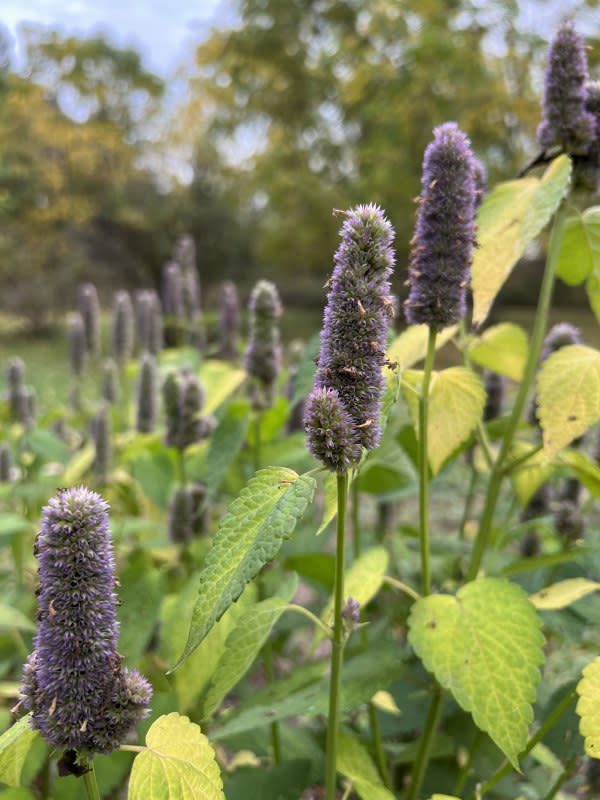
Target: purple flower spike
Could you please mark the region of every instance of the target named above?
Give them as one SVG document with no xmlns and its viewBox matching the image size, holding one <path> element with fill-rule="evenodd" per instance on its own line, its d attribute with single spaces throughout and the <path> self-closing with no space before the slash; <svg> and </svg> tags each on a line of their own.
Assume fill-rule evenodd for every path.
<svg viewBox="0 0 600 800">
<path fill-rule="evenodd" d="M 59 491 L 43 509 L 41 530 L 36 543 L 36 554 L 40 561 L 39 626 L 34 640 L 35 648 L 24 667 L 21 692 L 24 707 L 32 713 L 32 724 L 52 746 L 89 753 L 108 753 L 117 747 L 134 724 L 147 716 L 147 707 L 152 693 L 149 683 L 136 671 L 130 672 L 121 666 L 122 657 L 117 652 L 118 626 L 115 613 L 114 566 L 106 503 L 101 496 L 83 487 Z"/>
<path fill-rule="evenodd" d="M 341 232 L 342 241 L 335 255 L 335 268 L 328 283 L 330 287 L 321 335 L 321 348 L 315 380 L 315 389 L 334 389 L 352 425 L 345 435 L 349 442 L 340 443 L 346 451 L 351 440 L 371 451 L 378 445 L 381 435 L 379 420 L 381 400 L 384 384 L 382 368 L 386 360 L 385 351 L 389 319 L 393 312 L 389 280 L 394 264 L 392 245 L 394 230 L 379 207 L 367 204 L 344 213 L 345 219 Z M 308 406 L 305 418 L 305 428 L 309 420 Z"/>
<path fill-rule="evenodd" d="M 315 388 L 308 398 L 303 423 L 308 434 L 307 446 L 312 455 L 332 471 L 342 473 L 358 461 L 361 455 L 361 447 L 350 416 L 343 405 L 337 390 L 324 388 Z"/>
<path fill-rule="evenodd" d="M 594 141 L 596 124 L 594 115 L 585 109 L 586 93 L 585 84 L 588 78 L 587 62 L 583 39 L 569 22 L 560 27 L 549 48 L 545 79 L 543 102 L 543 117 L 537 132 L 537 140 L 544 150 L 560 145 L 568 154 L 584 156 Z"/>
<path fill-rule="evenodd" d="M 553 326 L 545 337 L 543 348 L 540 357 L 540 361 L 544 362 L 549 356 L 563 347 L 582 343 L 581 337 L 579 329 L 567 322 L 562 322 Z"/>
<path fill-rule="evenodd" d="M 409 324 L 424 324 L 440 329 L 458 322 L 466 314 L 466 297 L 474 240 L 474 214 L 476 202 L 475 165 L 468 138 L 453 121 L 434 129 L 434 139 L 427 147 L 423 163 L 422 190 L 419 202 L 415 234 L 413 238 L 410 269 L 410 292 L 405 304 L 405 316 Z"/>
</svg>

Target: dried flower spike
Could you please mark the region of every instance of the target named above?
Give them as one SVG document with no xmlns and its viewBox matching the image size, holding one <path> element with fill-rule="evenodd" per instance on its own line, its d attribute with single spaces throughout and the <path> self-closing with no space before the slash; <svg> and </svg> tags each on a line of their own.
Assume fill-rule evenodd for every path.
<svg viewBox="0 0 600 800">
<path fill-rule="evenodd" d="M 345 218 L 341 231 L 342 241 L 335 255 L 335 268 L 328 283 L 330 287 L 321 334 L 321 348 L 315 380 L 315 390 L 308 400 L 305 415 L 305 427 L 309 435 L 309 449 L 331 469 L 340 472 L 359 459 L 361 448 L 373 449 L 378 445 L 381 435 L 379 419 L 384 380 L 382 372 L 391 304 L 389 279 L 394 265 L 392 246 L 394 231 L 380 208 L 374 205 L 362 205 L 344 213 Z M 330 430 L 334 432 L 334 439 L 328 434 Z M 316 390 L 333 390 L 320 393 Z"/>
<path fill-rule="evenodd" d="M 563 23 L 550 45 L 545 76 L 542 121 L 538 127 L 537 136 L 538 142 L 544 150 L 557 146 L 572 155 L 585 155 L 588 149 L 594 143 L 596 122 L 593 114 L 586 110 L 586 90 L 585 85 L 588 78 L 587 62 L 583 39 L 577 32 L 571 23 Z"/>
<path fill-rule="evenodd" d="M 422 191 L 419 201 L 415 234 L 411 253 L 409 298 L 405 301 L 405 316 L 409 324 L 424 324 L 440 329 L 458 322 L 466 314 L 466 296 L 470 275 L 474 237 L 474 214 L 476 201 L 475 166 L 469 140 L 454 122 L 449 122 L 435 129 L 433 141 L 427 147 L 423 161 Z"/>
<path fill-rule="evenodd" d="M 36 542 L 36 554 L 40 561 L 39 626 L 34 641 L 35 648 L 24 667 L 21 693 L 25 708 L 32 713 L 32 724 L 52 746 L 86 752 L 90 756 L 96 753 L 108 753 L 118 747 L 131 727 L 148 715 L 147 707 L 152 693 L 150 685 L 136 670 L 131 672 L 121 667 L 122 658 L 117 651 L 118 627 L 115 610 L 114 567 L 106 502 L 97 494 L 83 487 L 60 490 L 43 509 L 41 531 Z"/>
</svg>

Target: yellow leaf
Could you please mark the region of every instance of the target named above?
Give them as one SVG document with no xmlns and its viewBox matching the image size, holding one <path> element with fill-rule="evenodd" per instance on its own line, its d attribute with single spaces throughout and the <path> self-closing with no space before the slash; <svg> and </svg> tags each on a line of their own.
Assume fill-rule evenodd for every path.
<svg viewBox="0 0 600 800">
<path fill-rule="evenodd" d="M 529 597 L 530 600 L 536 608 L 541 610 L 560 609 L 570 605 L 585 596 L 600 589 L 600 583 L 581 578 L 574 578 L 561 581 L 534 594 Z"/>
</svg>

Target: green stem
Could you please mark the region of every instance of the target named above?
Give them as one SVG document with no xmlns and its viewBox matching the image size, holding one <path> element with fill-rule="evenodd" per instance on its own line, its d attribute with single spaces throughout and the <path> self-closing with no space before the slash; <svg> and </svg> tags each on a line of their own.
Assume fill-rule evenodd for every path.
<svg viewBox="0 0 600 800">
<path fill-rule="evenodd" d="M 285 610 L 295 611 L 304 615 L 323 631 L 327 638 L 332 639 L 333 635 L 332 631 L 322 621 L 306 608 L 295 604 L 287 604 Z"/>
<path fill-rule="evenodd" d="M 563 699 L 539 729 L 531 738 L 522 752 L 518 756 L 519 761 L 523 759 L 545 736 L 551 729 L 558 720 L 570 707 L 577 698 L 576 690 L 572 689 Z M 468 796 L 467 800 L 477 800 L 492 788 L 510 772 L 513 767 L 510 762 L 506 761 L 487 782 L 478 786 L 475 792 Z"/>
<path fill-rule="evenodd" d="M 453 790 L 453 795 L 458 797 L 462 791 L 467 780 L 471 769 L 480 746 L 484 739 L 483 731 L 477 729 L 473 743 L 470 749 L 468 758 L 458 777 L 457 781 Z"/>
<path fill-rule="evenodd" d="M 337 475 L 337 512 L 334 605 L 334 622 L 331 661 L 329 707 L 326 753 L 326 789 L 325 800 L 335 800 L 338 733 L 340 713 L 339 709 L 344 641 L 344 630 L 342 614 L 344 602 L 344 582 L 347 496 L 348 492 L 348 471 Z"/>
<path fill-rule="evenodd" d="M 89 771 L 85 772 L 83 776 L 88 799 L 89 800 L 101 800 L 101 798 L 96 779 L 93 761 L 89 761 Z"/>
<path fill-rule="evenodd" d="M 410 784 L 407 793 L 406 800 L 416 800 L 418 796 L 430 756 L 432 744 L 434 739 L 442 708 L 444 696 L 443 692 L 440 686 L 436 685 L 424 728 L 416 761 L 413 767 Z"/>
<path fill-rule="evenodd" d="M 254 433 L 253 463 L 254 471 L 257 472 L 260 467 L 261 424 L 261 414 L 257 413 L 253 421 Z"/>
<path fill-rule="evenodd" d="M 391 789 L 390 777 L 376 708 L 373 703 L 368 702 L 368 712 L 376 759 L 380 775 L 387 789 Z M 359 499 L 358 480 L 354 479 L 351 488 L 351 509 L 353 544 L 353 556 L 356 560 L 361 554 L 361 544 L 359 514 Z M 368 640 L 365 628 L 360 628 L 361 648 L 365 653 L 368 649 Z"/>
<path fill-rule="evenodd" d="M 187 480 L 185 465 L 185 450 L 178 449 L 178 462 L 179 470 L 180 482 L 182 486 L 186 486 Z"/>
<path fill-rule="evenodd" d="M 562 786 L 569 777 L 577 761 L 577 756 L 573 755 L 569 760 L 565 766 L 561 774 L 546 796 L 545 800 L 553 800 Z"/>
<path fill-rule="evenodd" d="M 263 660 L 266 682 L 269 684 L 273 683 L 274 678 L 273 655 L 273 651 L 271 642 L 268 638 L 263 647 Z M 273 754 L 273 761 L 276 765 L 282 763 L 280 727 L 278 722 L 275 721 L 270 724 L 270 731 Z M 265 599 L 265 590 L 264 583 L 261 576 L 258 577 L 258 594 L 259 600 Z"/>
<path fill-rule="evenodd" d="M 474 466 L 471 466 L 471 472 L 468 490 L 463 513 L 459 530 L 459 538 L 464 541 L 465 535 L 465 529 L 468 521 L 475 496 L 475 491 L 478 475 Z"/>
<path fill-rule="evenodd" d="M 386 575 L 382 581 L 398 589 L 411 597 L 415 600 L 421 599 L 420 595 L 414 590 L 406 584 L 396 579 Z"/>
<path fill-rule="evenodd" d="M 437 331 L 436 327 L 430 327 L 421 391 L 419 399 L 419 429 L 418 433 L 419 473 L 419 508 L 422 586 L 423 596 L 431 594 L 430 554 L 429 541 L 428 508 L 429 471 L 428 456 L 428 420 L 429 390 L 435 353 L 435 346 Z"/>
<path fill-rule="evenodd" d="M 491 471 L 478 533 L 473 550 L 466 580 L 471 581 L 477 577 L 485 550 L 491 533 L 493 518 L 504 474 L 504 464 L 507 458 L 537 369 L 546 329 L 561 243 L 566 219 L 566 202 L 563 200 L 556 213 L 549 244 L 545 270 L 540 291 L 539 301 L 531 337 L 529 353 L 523 376 L 501 444 L 499 452 Z"/>
</svg>

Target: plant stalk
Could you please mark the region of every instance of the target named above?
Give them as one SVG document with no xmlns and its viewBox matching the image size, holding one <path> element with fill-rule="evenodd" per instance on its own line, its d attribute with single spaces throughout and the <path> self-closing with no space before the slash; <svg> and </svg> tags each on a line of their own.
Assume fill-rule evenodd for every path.
<svg viewBox="0 0 600 800">
<path fill-rule="evenodd" d="M 348 473 L 346 471 L 337 475 L 337 511 L 334 604 L 334 621 L 331 660 L 330 689 L 326 752 L 326 789 L 325 800 L 335 800 L 338 733 L 340 714 L 339 709 L 343 660 L 343 652 L 345 640 L 342 614 L 344 603 L 344 582 L 347 496 L 348 492 Z"/>
<path fill-rule="evenodd" d="M 83 777 L 88 799 L 89 800 L 101 800 L 94 769 L 93 761 L 89 761 L 89 770 L 84 773 Z"/>
<path fill-rule="evenodd" d="M 417 799 L 430 757 L 432 744 L 434 739 L 442 708 L 444 696 L 442 688 L 436 684 L 424 728 L 416 761 L 413 767 L 410 784 L 406 796 L 406 800 L 417 800 Z"/>
<path fill-rule="evenodd" d="M 429 391 L 435 353 L 435 346 L 437 330 L 434 326 L 429 328 L 428 342 L 419 403 L 419 429 L 418 433 L 419 475 L 419 529 L 421 556 L 422 582 L 422 592 L 425 597 L 431 593 L 430 550 L 429 543 L 428 497 L 429 481 L 428 442 L 428 421 Z"/>
<path fill-rule="evenodd" d="M 482 558 L 490 537 L 494 513 L 504 475 L 504 464 L 508 456 L 537 368 L 546 330 L 561 243 L 566 220 L 566 203 L 563 199 L 556 213 L 549 244 L 546 263 L 530 345 L 529 353 L 523 376 L 501 444 L 497 458 L 491 469 L 484 507 L 466 578 L 467 582 L 475 579 L 480 569 Z"/>
</svg>

